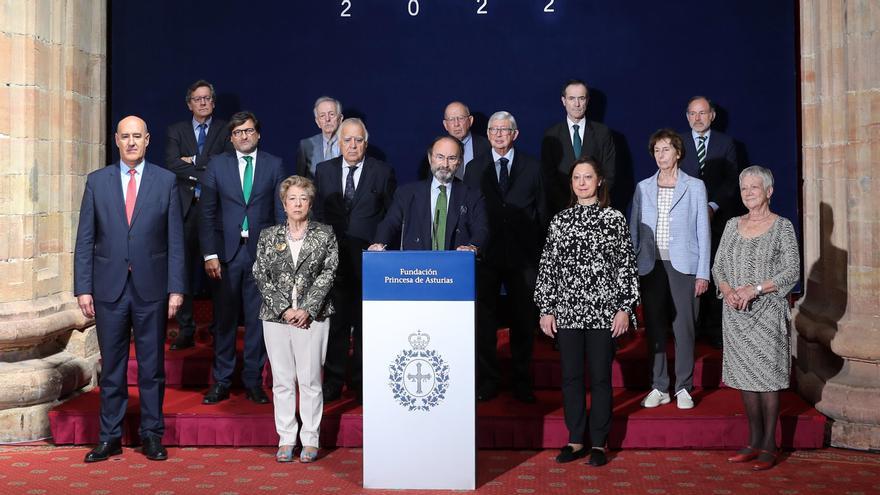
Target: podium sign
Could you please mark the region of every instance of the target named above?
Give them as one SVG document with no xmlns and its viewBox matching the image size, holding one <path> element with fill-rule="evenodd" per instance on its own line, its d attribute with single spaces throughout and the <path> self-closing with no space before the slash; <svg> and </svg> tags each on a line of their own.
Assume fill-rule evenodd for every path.
<svg viewBox="0 0 880 495">
<path fill-rule="evenodd" d="M 400 252 L 365 252 L 363 257 L 363 429 L 364 487 L 390 489 L 474 489 L 476 476 L 475 427 L 475 312 L 474 255 L 469 252 L 443 251 L 404 251 Z"/>
</svg>

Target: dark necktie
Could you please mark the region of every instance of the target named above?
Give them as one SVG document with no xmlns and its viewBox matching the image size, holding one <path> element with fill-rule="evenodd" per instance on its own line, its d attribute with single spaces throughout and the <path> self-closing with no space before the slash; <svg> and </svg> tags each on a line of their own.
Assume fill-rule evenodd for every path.
<svg viewBox="0 0 880 495">
<path fill-rule="evenodd" d="M 434 218 L 434 222 L 432 250 L 445 250 L 445 233 L 447 213 L 447 202 L 446 185 L 439 185 L 439 194 L 437 199 Z"/>
<path fill-rule="evenodd" d="M 349 171 L 346 178 L 346 182 L 343 195 L 344 199 L 345 208 L 350 209 L 354 199 L 355 191 L 354 175 L 356 170 L 357 170 L 357 166 L 348 166 Z"/>
<path fill-rule="evenodd" d="M 580 158 L 581 153 L 582 149 L 582 141 L 579 132 L 579 125 L 575 124 L 573 126 L 573 140 L 572 138 L 574 154 L 576 159 Z"/>
<path fill-rule="evenodd" d="M 500 170 L 498 180 L 499 186 L 503 195 L 506 195 L 509 187 L 509 175 L 508 166 L 509 160 L 505 157 L 499 158 Z"/>
<path fill-rule="evenodd" d="M 198 125 L 199 131 L 197 140 L 198 150 L 198 154 L 202 154 L 206 139 L 206 128 L 207 126 L 204 122 Z"/>
<path fill-rule="evenodd" d="M 700 172 L 702 172 L 705 166 L 706 156 L 706 148 L 705 144 L 707 137 L 705 136 L 698 136 L 697 153 L 697 160 L 698 158 Z"/>
</svg>

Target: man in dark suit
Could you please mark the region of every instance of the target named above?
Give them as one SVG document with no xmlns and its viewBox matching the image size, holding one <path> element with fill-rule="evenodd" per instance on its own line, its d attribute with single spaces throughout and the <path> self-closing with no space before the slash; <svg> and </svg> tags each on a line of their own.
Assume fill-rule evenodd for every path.
<svg viewBox="0 0 880 495">
<path fill-rule="evenodd" d="M 378 226 L 374 243 L 369 250 L 385 250 L 390 244 L 392 248 L 399 246 L 403 250 L 464 250 L 476 253 L 488 238 L 488 227 L 484 202 L 479 190 L 471 188 L 454 175 L 460 165 L 463 152 L 463 144 L 454 137 L 444 136 L 435 139 L 428 151 L 428 159 L 431 163 L 432 179 L 412 183 L 398 189 L 389 212 Z"/>
<path fill-rule="evenodd" d="M 201 193 L 201 181 L 212 156 L 232 150 L 226 121 L 213 117 L 215 105 L 215 92 L 212 84 L 204 80 L 198 80 L 187 89 L 186 104 L 192 115 L 191 119 L 173 124 L 168 128 L 165 155 L 165 167 L 176 174 L 184 223 L 184 233 L 189 286 L 193 295 L 201 288 L 203 275 L 201 256 L 198 244 L 198 206 Z M 170 351 L 194 347 L 195 322 L 193 316 L 193 296 L 187 295 L 176 317 L 179 327 L 178 337 L 171 344 Z"/>
<path fill-rule="evenodd" d="M 144 160 L 149 137 L 145 121 L 131 115 L 118 122 L 115 141 L 120 153 L 120 162 L 88 174 L 81 206 L 74 257 L 74 293 L 84 317 L 95 319 L 102 364 L 100 379 L 100 443 L 86 455 L 85 462 L 98 462 L 121 453 L 122 425 L 128 401 L 127 374 L 130 338 L 133 332 L 138 366 L 138 385 L 140 400 L 140 432 L 144 455 L 150 460 L 166 460 L 167 453 L 161 442 L 164 431 L 163 405 L 164 393 L 164 345 L 167 319 L 173 317 L 181 304 L 186 291 L 183 228 L 175 175 Z"/>
<path fill-rule="evenodd" d="M 443 126 L 449 135 L 462 142 L 464 150 L 461 162 L 456 171 L 455 176 L 460 179 L 464 178 L 466 166 L 473 158 L 490 152 L 491 148 L 489 142 L 485 137 L 471 133 L 474 118 L 469 109 L 463 102 L 453 101 L 446 106 L 443 119 Z M 418 174 L 419 180 L 428 179 L 432 176 L 430 159 L 424 158 L 420 164 Z"/>
<path fill-rule="evenodd" d="M 713 260 L 726 224 L 727 220 L 745 211 L 739 198 L 738 164 L 735 145 L 732 138 L 710 127 L 716 116 L 714 104 L 707 98 L 702 96 L 694 96 L 689 100 L 686 115 L 691 131 L 682 135 L 685 151 L 680 167 L 686 174 L 703 180 L 707 191 L 708 203 L 707 207 L 711 226 L 711 259 Z M 716 291 L 711 281 L 709 288 L 701 297 L 699 318 L 696 332 L 714 346 L 720 348 L 722 344 L 721 325 L 721 301 L 715 297 Z"/>
<path fill-rule="evenodd" d="M 469 187 L 480 190 L 485 198 L 490 237 L 478 266 L 478 400 L 488 400 L 497 395 L 500 375 L 496 354 L 496 334 L 499 324 L 498 312 L 499 294 L 502 284 L 506 289 L 511 310 L 510 337 L 512 356 L 512 370 L 511 383 L 515 399 L 528 403 L 535 402 L 531 381 L 530 366 L 534 336 L 537 330 L 538 312 L 533 300 L 538 264 L 549 221 L 540 162 L 512 146 L 518 135 L 515 118 L 507 112 L 496 112 L 489 120 L 488 134 L 492 149 L 490 153 L 474 159 L 468 166 L 464 181 Z"/>
<path fill-rule="evenodd" d="M 586 119 L 585 115 L 589 101 L 589 89 L 584 81 L 573 79 L 563 85 L 561 100 L 566 112 L 566 120 L 555 125 L 546 130 L 541 144 L 541 159 L 548 190 L 548 200 L 551 215 L 567 207 L 570 200 L 570 187 L 568 179 L 571 168 L 578 158 L 590 156 L 598 160 L 603 169 L 607 185 L 612 188 L 616 167 L 616 151 L 611 133 L 606 125 Z"/>
<path fill-rule="evenodd" d="M 262 229 L 282 222 L 286 219 L 278 194 L 280 184 L 284 178 L 283 167 L 281 159 L 257 148 L 260 137 L 260 123 L 251 112 L 237 112 L 231 119 L 229 125 L 232 145 L 236 151 L 218 155 L 211 159 L 204 177 L 201 209 L 200 242 L 206 272 L 210 278 L 216 281 L 217 291 L 214 302 L 217 308 L 214 332 L 214 353 L 213 376 L 215 382 L 204 397 L 204 404 L 215 404 L 228 398 L 236 360 L 236 336 L 240 312 L 243 308 L 245 326 L 242 381 L 246 391 L 246 397 L 256 403 L 268 403 L 269 399 L 262 387 L 262 373 L 266 360 L 266 356 L 259 313 L 261 299 L 253 275 L 253 266 L 256 256 L 256 246 Z"/>
<path fill-rule="evenodd" d="M 350 342 L 355 343 L 351 365 L 351 384 L 360 398 L 362 374 L 362 342 L 361 279 L 362 253 L 372 242 L 378 225 L 390 207 L 396 186 L 396 179 L 392 168 L 383 162 L 365 156 L 368 145 L 369 134 L 363 122 L 355 117 L 342 121 L 339 129 L 340 157 L 318 164 L 315 177 L 317 195 L 314 206 L 315 219 L 331 225 L 339 243 L 339 261 L 334 286 L 331 292 L 336 313 L 331 320 L 324 371 L 323 394 L 326 403 L 340 398 L 345 378 Z"/>
<path fill-rule="evenodd" d="M 318 163 L 338 157 L 340 153 L 337 131 L 343 118 L 341 103 L 336 99 L 326 96 L 322 96 L 316 100 L 313 110 L 316 124 L 321 132 L 309 138 L 301 140 L 297 153 L 296 174 L 302 176 L 311 178 L 315 176 L 316 168 Z"/>
</svg>

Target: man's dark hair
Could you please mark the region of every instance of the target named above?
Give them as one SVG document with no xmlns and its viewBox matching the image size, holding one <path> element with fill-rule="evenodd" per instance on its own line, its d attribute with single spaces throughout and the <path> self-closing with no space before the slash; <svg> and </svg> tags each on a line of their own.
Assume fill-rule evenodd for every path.
<svg viewBox="0 0 880 495">
<path fill-rule="evenodd" d="M 228 125 L 230 132 L 236 128 L 244 124 L 248 119 L 253 121 L 255 130 L 259 133 L 260 131 L 260 123 L 252 112 L 248 111 L 241 111 L 234 114 L 231 118 Z"/>
<path fill-rule="evenodd" d="M 589 88 L 587 84 L 583 81 L 579 79 L 569 79 L 563 86 L 561 92 L 561 96 L 565 98 L 565 92 L 568 87 L 575 85 L 581 85 L 585 87 L 587 95 L 585 96 L 589 97 Z"/>
<path fill-rule="evenodd" d="M 459 158 L 463 160 L 464 157 L 463 144 L 460 140 L 450 135 L 436 137 L 429 146 L 427 150 L 428 154 L 433 154 L 433 149 L 436 144 L 440 141 L 446 139 L 454 141 L 458 148 Z"/>
<path fill-rule="evenodd" d="M 189 103 L 191 97 L 195 90 L 201 87 L 206 87 L 210 89 L 210 94 L 212 101 L 215 97 L 215 91 L 213 85 L 209 82 L 205 80 L 200 79 L 189 86 L 187 90 L 186 95 L 185 102 Z"/>
</svg>

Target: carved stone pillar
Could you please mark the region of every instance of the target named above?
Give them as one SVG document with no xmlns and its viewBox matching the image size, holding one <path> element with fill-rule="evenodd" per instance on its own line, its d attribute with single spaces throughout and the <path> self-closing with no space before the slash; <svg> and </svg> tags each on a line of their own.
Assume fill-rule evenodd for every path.
<svg viewBox="0 0 880 495">
<path fill-rule="evenodd" d="M 880 49 L 880 3 L 875 1 L 801 0 L 801 74 L 803 130 L 803 178 L 805 297 L 799 302 L 795 319 L 797 337 L 795 370 L 799 391 L 832 419 L 831 445 L 860 449 L 880 449 L 880 270 L 880 176 L 874 177 L 880 170 L 880 64 L 875 63 Z"/>
<path fill-rule="evenodd" d="M 26 441 L 50 436 L 46 411 L 59 400 L 93 383 L 98 355 L 93 323 L 83 318 L 72 295 L 72 255 L 84 175 L 102 164 L 105 155 L 106 1 L 50 1 L 0 0 L 0 442 Z"/>
</svg>

